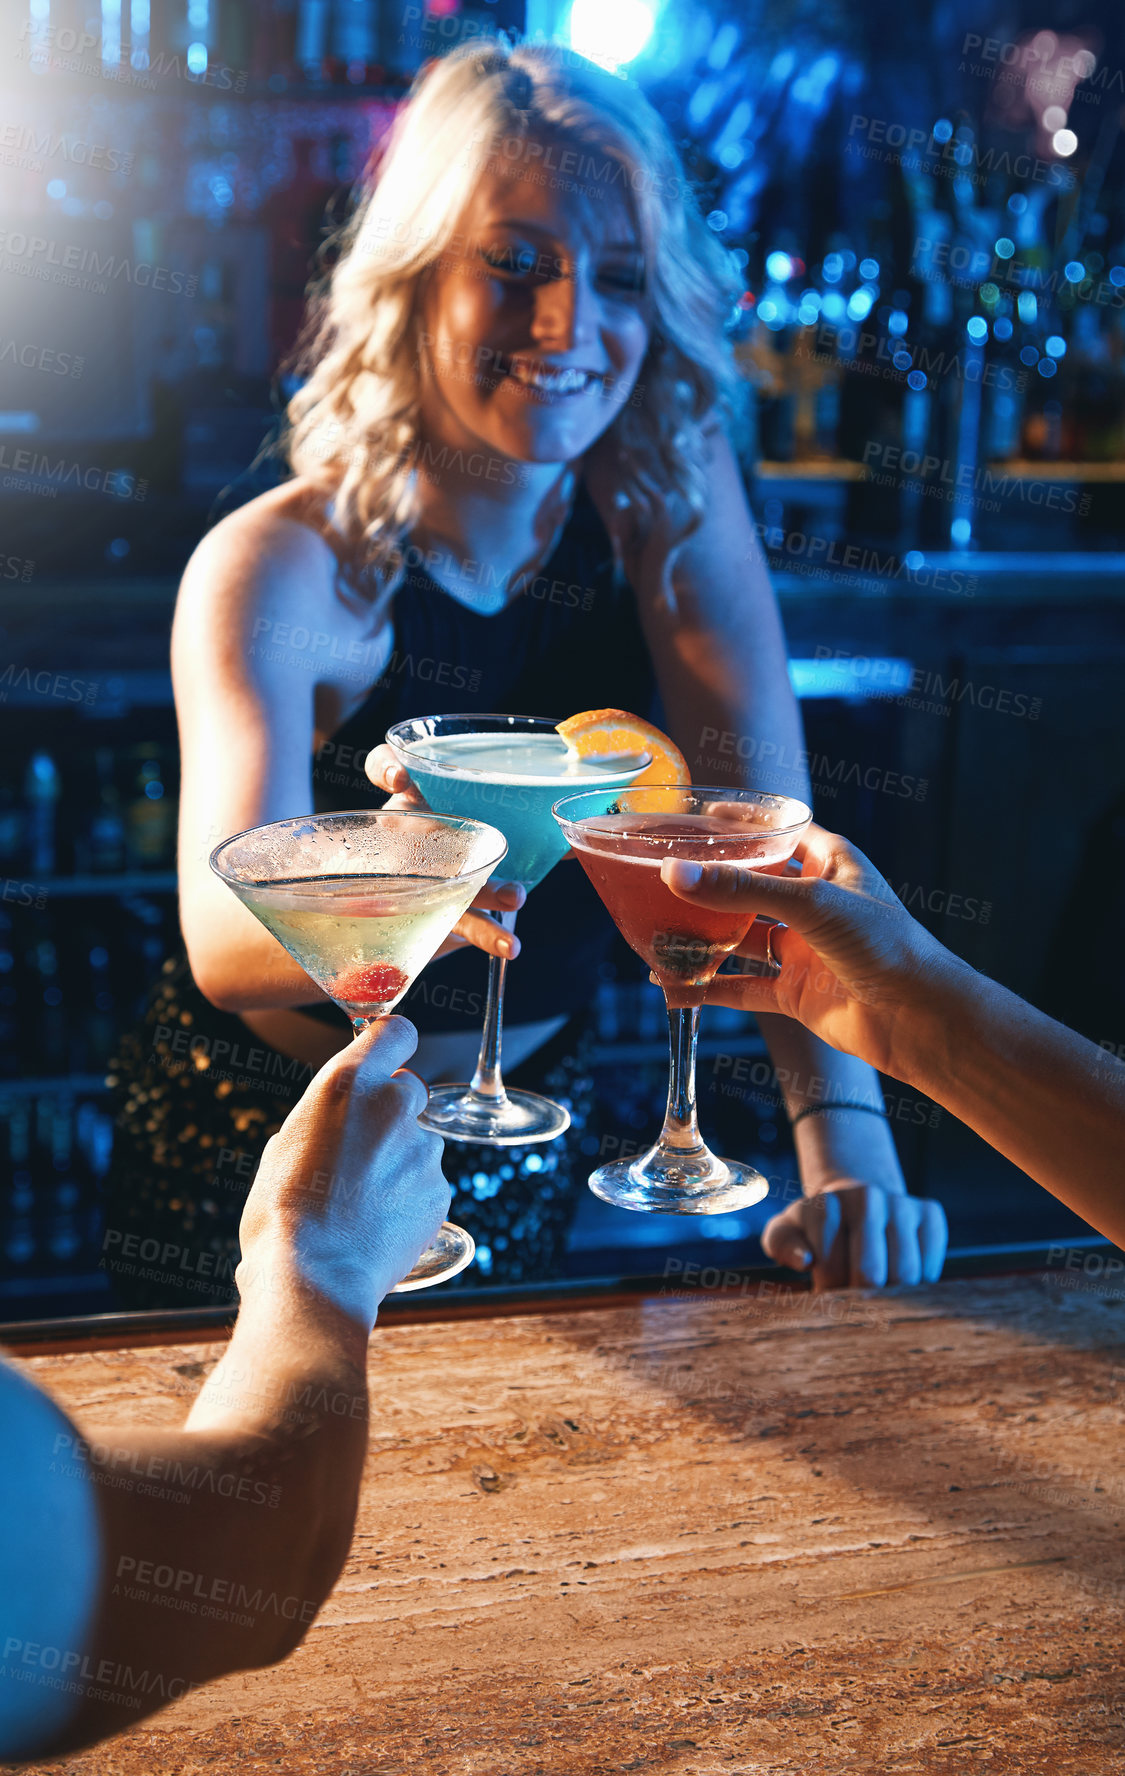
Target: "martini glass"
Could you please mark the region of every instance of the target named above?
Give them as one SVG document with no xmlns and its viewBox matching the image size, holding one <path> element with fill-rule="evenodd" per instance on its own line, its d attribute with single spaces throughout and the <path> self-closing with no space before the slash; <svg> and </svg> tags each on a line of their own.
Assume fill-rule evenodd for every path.
<svg viewBox="0 0 1125 1776">
<path fill-rule="evenodd" d="M 406 768 L 429 806 L 442 813 L 489 821 L 500 829 L 508 842 L 504 876 L 531 891 L 565 855 L 569 845 L 552 815 L 552 805 L 566 789 L 586 784 L 594 807 L 608 807 L 617 789 L 633 780 L 652 760 L 643 752 L 608 760 L 583 759 L 571 752 L 552 719 L 487 714 L 427 716 L 396 724 L 385 736 L 398 762 Z M 500 1069 L 505 959 L 490 956 L 485 1021 L 477 1065 L 472 1081 L 434 1087 L 422 1123 L 451 1139 L 496 1145 L 521 1145 L 554 1139 L 570 1125 L 568 1109 L 541 1094 L 505 1088 Z M 515 913 L 500 917 L 507 930 L 514 930 Z"/>
<path fill-rule="evenodd" d="M 497 830 L 478 821 L 443 818 L 429 814 L 362 811 L 291 818 L 252 829 L 225 840 L 210 856 L 211 867 L 321 988 L 347 1013 L 356 1034 L 394 1008 L 505 855 L 505 841 Z M 476 1247 L 469 1233 L 447 1221 L 394 1293 L 426 1287 L 456 1275 L 472 1261 Z"/>
<path fill-rule="evenodd" d="M 706 862 L 726 861 L 781 874 L 811 816 L 809 808 L 795 799 L 739 789 L 655 786 L 622 791 L 609 800 L 578 793 L 558 801 L 554 817 L 627 942 L 650 966 L 663 988 L 668 1010 L 670 1041 L 670 1082 L 664 1125 L 655 1146 L 635 1160 L 605 1164 L 589 1176 L 590 1189 L 603 1200 L 629 1209 L 668 1213 L 713 1214 L 746 1207 L 768 1194 L 767 1180 L 751 1166 L 715 1157 L 701 1138 L 697 1122 L 695 1062 L 700 1010 L 708 985 L 724 959 L 741 944 L 754 920 L 743 912 L 717 912 L 689 904 L 672 894 L 659 875 L 664 857 Z"/>
</svg>

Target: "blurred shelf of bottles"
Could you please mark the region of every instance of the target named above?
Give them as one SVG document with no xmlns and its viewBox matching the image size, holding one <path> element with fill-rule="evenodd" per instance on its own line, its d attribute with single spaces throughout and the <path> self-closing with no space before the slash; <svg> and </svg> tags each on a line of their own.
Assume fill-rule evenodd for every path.
<svg viewBox="0 0 1125 1776">
<path fill-rule="evenodd" d="M 20 742 L 11 730 L 0 775 L 0 1084 L 15 1077 L 94 1076 L 104 1069 L 121 1028 L 138 1016 L 150 985 L 178 940 L 174 869 L 178 764 L 173 745 L 119 734 L 115 744 L 60 723 L 54 743 Z"/>
<path fill-rule="evenodd" d="M 97 1305 L 105 1282 L 98 1266 L 101 1237 L 100 1185 L 109 1164 L 113 1134 L 105 1072 L 123 1032 L 140 1020 L 150 987 L 179 942 L 174 869 L 179 765 L 168 710 L 94 722 L 66 711 L 21 710 L 3 718 L 3 761 L 0 765 L 0 1305 L 0 1317 Z"/>
<path fill-rule="evenodd" d="M 1090 249 L 1055 278 L 1045 251 L 1021 250 L 1038 267 L 1039 294 L 959 279 L 925 281 L 925 267 L 909 266 L 900 285 L 890 268 L 839 243 L 811 268 L 793 251 L 772 248 L 764 257 L 756 290 L 747 290 L 736 350 L 756 396 L 763 539 L 777 561 L 800 554 L 804 533 L 895 543 L 901 551 L 1026 547 L 1040 538 L 1056 546 L 1119 547 L 1125 542 L 1125 510 L 1119 493 L 1125 455 L 1125 267 Z M 986 218 L 995 253 L 1012 250 L 1002 214 Z M 984 249 L 963 248 L 963 262 L 984 274 L 997 263 Z"/>
<path fill-rule="evenodd" d="M 33 1096 L 12 1094 L 0 1081 L 0 1282 L 0 1318 L 22 1318 L 36 1297 L 59 1296 L 63 1306 L 75 1290 L 96 1296 L 106 1287 L 98 1266 L 102 1235 L 100 1182 L 108 1166 L 112 1141 L 112 1120 L 96 1095 L 72 1088 L 42 1091 Z"/>
<path fill-rule="evenodd" d="M 32 69 L 67 74 L 66 58 L 80 43 L 91 63 L 100 58 L 105 78 L 112 78 L 122 97 L 163 89 L 173 80 L 206 96 L 232 99 L 321 92 L 336 87 L 357 95 L 404 90 L 421 62 L 459 34 L 478 34 L 523 25 L 523 7 L 510 0 L 436 0 L 434 4 L 389 8 L 374 0 L 208 0 L 170 0 L 159 8 L 103 9 L 101 19 L 87 17 L 77 30 L 45 9 L 34 10 L 26 32 L 26 59 Z"/>
<path fill-rule="evenodd" d="M 775 487 L 771 527 L 930 550 L 1036 547 L 1048 529 L 1053 546 L 1118 547 L 1125 541 L 1125 512 L 1113 477 L 1125 458 L 1125 235 L 1115 108 L 1102 95 L 1121 78 L 1102 58 L 1098 30 L 1018 32 L 1022 56 L 986 81 L 951 50 L 936 19 L 920 24 L 911 49 L 890 50 L 883 10 L 871 6 L 845 35 L 828 16 L 806 33 L 768 33 L 728 10 L 709 9 L 712 30 L 664 47 L 647 88 L 674 132 L 702 196 L 706 223 L 729 251 L 736 292 L 729 322 L 740 363 L 756 394 L 756 432 L 749 454 L 776 465 L 819 466 L 822 474 Z M 894 101 L 874 76 L 897 53 Z"/>
<path fill-rule="evenodd" d="M 630 69 L 670 126 L 741 288 L 730 320 L 740 362 L 757 395 L 757 455 L 774 464 L 824 466 L 815 488 L 775 487 L 766 528 L 894 543 L 898 550 L 1125 546 L 1123 507 L 1115 483 L 1037 474 L 1032 466 L 1098 464 L 1109 472 L 1125 460 L 1125 251 L 1112 134 L 1098 128 L 1116 76 L 1075 39 L 1036 49 L 1044 93 L 1067 87 L 1065 103 L 1039 97 L 1006 67 L 994 99 L 1025 107 L 998 121 L 934 36 L 932 66 L 916 48 L 901 54 L 903 124 L 883 117 L 869 86 L 882 55 L 878 8 L 868 8 L 844 34 L 827 14 L 809 33 L 763 24 L 704 0 L 679 0 Z M 101 61 L 131 74 L 91 91 L 62 77 L 36 85 L 42 120 L 90 141 L 113 140 L 115 166 L 66 164 L 47 181 L 30 166 L 9 168 L 10 210 L 84 245 L 166 267 L 192 296 L 160 307 L 124 285 L 111 319 L 79 295 L 64 343 L 86 363 L 80 381 L 10 364 L 13 410 L 33 417 L 39 442 L 115 439 L 107 463 L 146 494 L 67 500 L 84 528 L 60 530 L 50 502 L 26 499 L 17 514 L 26 558 L 60 569 L 65 548 L 111 572 L 178 571 L 198 536 L 195 514 L 248 467 L 274 418 L 269 383 L 298 336 L 313 258 L 346 209 L 417 67 L 467 37 L 525 22 L 517 0 L 429 0 L 394 10 L 370 0 L 213 0 L 202 8 L 177 0 L 157 11 L 102 13 Z M 58 22 L 43 15 L 43 54 L 58 54 Z"/>
</svg>

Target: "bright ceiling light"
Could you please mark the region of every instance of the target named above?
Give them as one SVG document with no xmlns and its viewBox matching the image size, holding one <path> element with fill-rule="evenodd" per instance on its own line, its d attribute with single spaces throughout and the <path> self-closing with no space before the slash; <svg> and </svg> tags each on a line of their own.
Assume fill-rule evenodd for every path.
<svg viewBox="0 0 1125 1776">
<path fill-rule="evenodd" d="M 577 53 L 613 71 L 634 60 L 646 46 L 653 32 L 655 20 L 653 9 L 642 0 L 574 0 L 570 13 L 568 30 L 570 45 Z"/>
</svg>

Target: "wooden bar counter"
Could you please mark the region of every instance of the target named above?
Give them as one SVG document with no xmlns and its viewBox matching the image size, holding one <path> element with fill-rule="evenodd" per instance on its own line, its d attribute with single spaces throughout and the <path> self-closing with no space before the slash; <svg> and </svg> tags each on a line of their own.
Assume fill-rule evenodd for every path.
<svg viewBox="0 0 1125 1776">
<path fill-rule="evenodd" d="M 1125 1739 L 1122 1613 L 1125 1600 L 1125 1296 L 1068 1273 L 1069 1290 L 1051 1276 L 947 1283 L 927 1290 L 814 1297 L 760 1284 L 710 1295 L 652 1297 L 583 1311 L 379 1326 L 371 1343 L 372 1431 L 358 1526 L 345 1573 L 302 1647 L 284 1665 L 219 1681 L 109 1744 L 35 1768 L 102 1776 L 329 1771 L 341 1776 L 597 1776 L 602 1772 L 656 1771 L 688 1776 L 978 1771 L 1094 1776 L 1120 1768 Z M 213 1343 L 30 1356 L 26 1366 L 83 1424 L 177 1423 L 218 1347 Z"/>
</svg>

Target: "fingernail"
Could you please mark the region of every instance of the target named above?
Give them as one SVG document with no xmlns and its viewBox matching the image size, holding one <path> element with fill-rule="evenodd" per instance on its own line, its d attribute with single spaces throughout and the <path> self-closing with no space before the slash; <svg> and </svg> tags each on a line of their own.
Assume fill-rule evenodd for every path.
<svg viewBox="0 0 1125 1776">
<path fill-rule="evenodd" d="M 672 861 L 675 874 L 675 886 L 681 890 L 692 890 L 698 887 L 702 878 L 702 865 L 697 862 L 686 860 L 677 859 Z"/>
<path fill-rule="evenodd" d="M 812 1252 L 807 1248 L 801 1248 L 794 1251 L 793 1256 L 794 1267 L 805 1269 L 811 1264 L 813 1257 Z"/>
<path fill-rule="evenodd" d="M 509 937 L 499 938 L 496 946 L 498 953 L 506 957 L 511 957 L 513 953 L 513 940 Z"/>
</svg>

